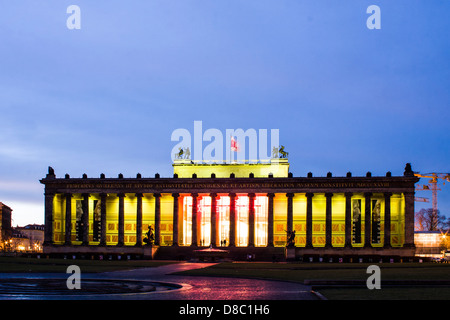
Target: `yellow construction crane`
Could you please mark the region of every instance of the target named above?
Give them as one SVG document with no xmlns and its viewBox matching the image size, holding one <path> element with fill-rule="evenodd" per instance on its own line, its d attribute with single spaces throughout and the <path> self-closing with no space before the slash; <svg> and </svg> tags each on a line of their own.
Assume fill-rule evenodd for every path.
<svg viewBox="0 0 450 320">
<path fill-rule="evenodd" d="M 450 173 L 428 173 L 424 174 L 414 173 L 415 176 L 422 178 L 430 178 L 429 184 L 425 184 L 421 186 L 419 185 L 415 190 L 419 191 L 426 190 L 432 190 L 432 206 L 433 216 L 437 218 L 437 190 L 441 190 L 438 186 L 438 180 L 440 179 L 444 180 L 443 185 L 445 185 L 445 181 L 450 182 Z M 416 197 L 415 201 L 429 202 L 427 198 Z"/>
</svg>

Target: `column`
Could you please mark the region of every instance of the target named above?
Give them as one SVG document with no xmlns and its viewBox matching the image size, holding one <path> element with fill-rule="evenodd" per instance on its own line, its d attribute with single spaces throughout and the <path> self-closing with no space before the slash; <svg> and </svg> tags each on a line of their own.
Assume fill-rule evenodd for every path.
<svg viewBox="0 0 450 320">
<path fill-rule="evenodd" d="M 160 244 L 161 233 L 160 228 L 161 219 L 160 204 L 160 200 L 161 194 L 159 193 L 154 193 L 155 201 L 155 228 L 154 226 L 155 233 L 155 237 L 154 244 L 157 246 L 161 245 Z"/>
<path fill-rule="evenodd" d="M 332 201 L 333 193 L 325 193 L 326 201 L 326 236 L 325 247 L 331 248 L 332 246 Z"/>
<path fill-rule="evenodd" d="M 143 194 L 141 193 L 136 193 L 137 202 L 136 215 L 136 246 L 142 246 L 142 200 Z"/>
<path fill-rule="evenodd" d="M 254 247 L 255 231 L 255 209 L 254 207 L 255 195 L 254 193 L 250 193 L 248 194 L 249 200 L 249 206 L 248 210 L 249 214 L 248 219 L 248 247 Z"/>
<path fill-rule="evenodd" d="M 90 194 L 86 193 L 82 194 L 83 199 L 82 202 L 82 209 L 83 213 L 81 218 L 82 222 L 82 245 L 89 245 L 89 200 Z"/>
<path fill-rule="evenodd" d="M 65 195 L 65 203 L 66 207 L 65 218 L 65 245 L 71 245 L 72 243 L 71 239 L 72 229 L 72 215 L 71 204 L 72 194 L 68 193 L 66 194 Z"/>
<path fill-rule="evenodd" d="M 371 247 L 371 199 L 372 193 L 368 192 L 364 193 L 365 201 L 365 237 L 364 246 L 365 248 L 370 247 Z"/>
<path fill-rule="evenodd" d="M 384 192 L 385 202 L 385 206 L 384 225 L 384 248 L 391 248 L 391 199 L 392 193 L 388 192 L 386 192 L 385 194 Z"/>
<path fill-rule="evenodd" d="M 216 247 L 217 243 L 216 241 L 217 237 L 217 230 L 218 226 L 217 215 L 217 203 L 216 205 L 217 197 L 217 193 L 212 193 L 210 194 L 211 200 L 211 222 L 210 220 L 211 226 L 211 245 L 212 247 Z"/>
<path fill-rule="evenodd" d="M 179 202 L 178 204 L 179 193 L 174 193 L 172 194 L 173 200 L 173 239 L 172 246 L 178 246 L 179 244 Z"/>
<path fill-rule="evenodd" d="M 47 245 L 53 244 L 53 205 L 54 195 L 56 194 L 46 191 L 45 194 L 45 217 L 44 238 L 44 244 Z"/>
<path fill-rule="evenodd" d="M 406 192 L 404 193 L 405 203 L 405 238 L 404 247 L 415 247 L 414 242 L 414 192 Z"/>
<path fill-rule="evenodd" d="M 286 194 L 287 200 L 287 243 L 288 245 L 289 237 L 290 235 L 293 230 L 293 200 L 294 194 L 292 193 L 288 193 Z M 295 245 L 295 242 L 294 244 L 291 245 Z"/>
<path fill-rule="evenodd" d="M 269 193 L 267 194 L 268 200 L 268 242 L 267 246 L 269 247 L 273 247 L 274 245 L 274 234 L 273 230 L 274 226 L 274 216 L 273 205 L 274 201 L 273 201 L 275 194 L 273 193 Z"/>
<path fill-rule="evenodd" d="M 119 198 L 118 227 L 118 241 L 117 246 L 123 246 L 124 244 L 124 220 L 125 216 L 124 209 L 124 202 L 125 194 L 123 193 L 116 194 Z"/>
<path fill-rule="evenodd" d="M 198 225 L 198 193 L 193 193 L 191 194 L 192 198 L 192 227 L 191 246 L 197 247 L 198 245 L 198 239 L 197 235 L 198 233 L 197 229 Z"/>
<path fill-rule="evenodd" d="M 351 248 L 352 246 L 352 204 L 351 200 L 353 193 L 349 192 L 346 192 L 345 195 L 345 243 L 344 247 L 347 248 Z"/>
<path fill-rule="evenodd" d="M 312 242 L 312 199 L 314 195 L 313 193 L 306 193 L 307 201 L 306 223 L 306 243 L 305 248 L 311 248 L 313 247 Z"/>
<path fill-rule="evenodd" d="M 229 233 L 230 231 L 229 238 L 229 246 L 234 248 L 236 241 L 236 195 L 235 193 L 231 193 L 229 194 L 230 200 L 230 226 Z"/>
<path fill-rule="evenodd" d="M 100 205 L 101 211 L 101 228 L 100 245 L 105 246 L 106 244 L 106 240 L 107 224 L 106 217 L 107 213 L 106 208 L 106 202 L 107 194 L 103 193 L 100 194 L 101 201 Z"/>
</svg>

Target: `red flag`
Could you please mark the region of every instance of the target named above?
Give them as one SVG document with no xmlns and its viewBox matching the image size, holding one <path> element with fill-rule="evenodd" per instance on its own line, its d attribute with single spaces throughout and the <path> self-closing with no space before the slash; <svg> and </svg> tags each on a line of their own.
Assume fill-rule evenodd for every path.
<svg viewBox="0 0 450 320">
<path fill-rule="evenodd" d="M 240 151 L 240 150 L 239 146 L 237 142 L 234 138 L 235 137 L 231 137 L 231 151 L 236 151 L 236 152 Z"/>
</svg>

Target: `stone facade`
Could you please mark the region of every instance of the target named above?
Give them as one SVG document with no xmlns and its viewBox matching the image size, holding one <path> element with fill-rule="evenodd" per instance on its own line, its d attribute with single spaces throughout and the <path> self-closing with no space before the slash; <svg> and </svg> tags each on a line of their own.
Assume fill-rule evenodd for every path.
<svg viewBox="0 0 450 320">
<path fill-rule="evenodd" d="M 228 250 L 230 259 L 245 259 L 251 256 L 258 260 L 283 259 L 301 259 L 305 257 L 367 257 L 372 256 L 413 257 L 415 252 L 414 241 L 414 184 L 418 181 L 408 163 L 403 176 L 392 176 L 389 171 L 386 176 L 374 177 L 369 173 L 363 177 L 354 177 L 349 173 L 344 177 L 333 177 L 330 172 L 326 177 L 313 177 L 312 173 L 304 177 L 295 177 L 290 173 L 284 176 L 269 174 L 264 177 L 241 171 L 239 175 L 234 174 L 232 165 L 216 166 L 221 172 L 220 177 L 212 172 L 211 166 L 207 166 L 209 175 L 192 173 L 190 177 L 177 173 L 171 178 L 162 178 L 157 174 L 151 178 L 138 175 L 134 178 L 124 178 L 122 174 L 115 178 L 106 178 L 103 174 L 98 178 L 71 178 L 68 174 L 63 178 L 57 178 L 52 167 L 41 183 L 45 185 L 45 228 L 44 253 L 55 254 L 82 252 L 89 254 L 129 254 L 149 257 L 148 248 L 142 240 L 150 225 L 154 229 L 154 241 L 150 257 L 173 259 L 190 259 L 199 248 L 218 247 Z M 295 236 L 286 251 L 287 236 L 296 232 Z M 229 171 L 228 177 L 223 175 L 224 167 Z"/>
</svg>

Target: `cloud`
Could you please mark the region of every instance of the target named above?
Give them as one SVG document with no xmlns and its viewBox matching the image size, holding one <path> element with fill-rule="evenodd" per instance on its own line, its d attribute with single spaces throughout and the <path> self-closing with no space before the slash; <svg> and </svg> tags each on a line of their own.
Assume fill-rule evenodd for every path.
<svg viewBox="0 0 450 320">
<path fill-rule="evenodd" d="M 6 192 L 4 191 L 11 192 L 9 191 L 16 192 L 25 192 L 23 193 L 32 192 L 42 192 L 42 185 L 37 181 L 33 182 L 29 181 L 21 181 L 9 180 L 7 181 L 0 181 L 0 192 Z"/>
<path fill-rule="evenodd" d="M 8 206 L 13 210 L 12 215 L 12 225 L 13 227 L 36 223 L 37 224 L 44 224 L 44 207 L 42 202 L 30 201 L 15 200 L 9 199 L 4 199 L 3 203 Z"/>
</svg>

